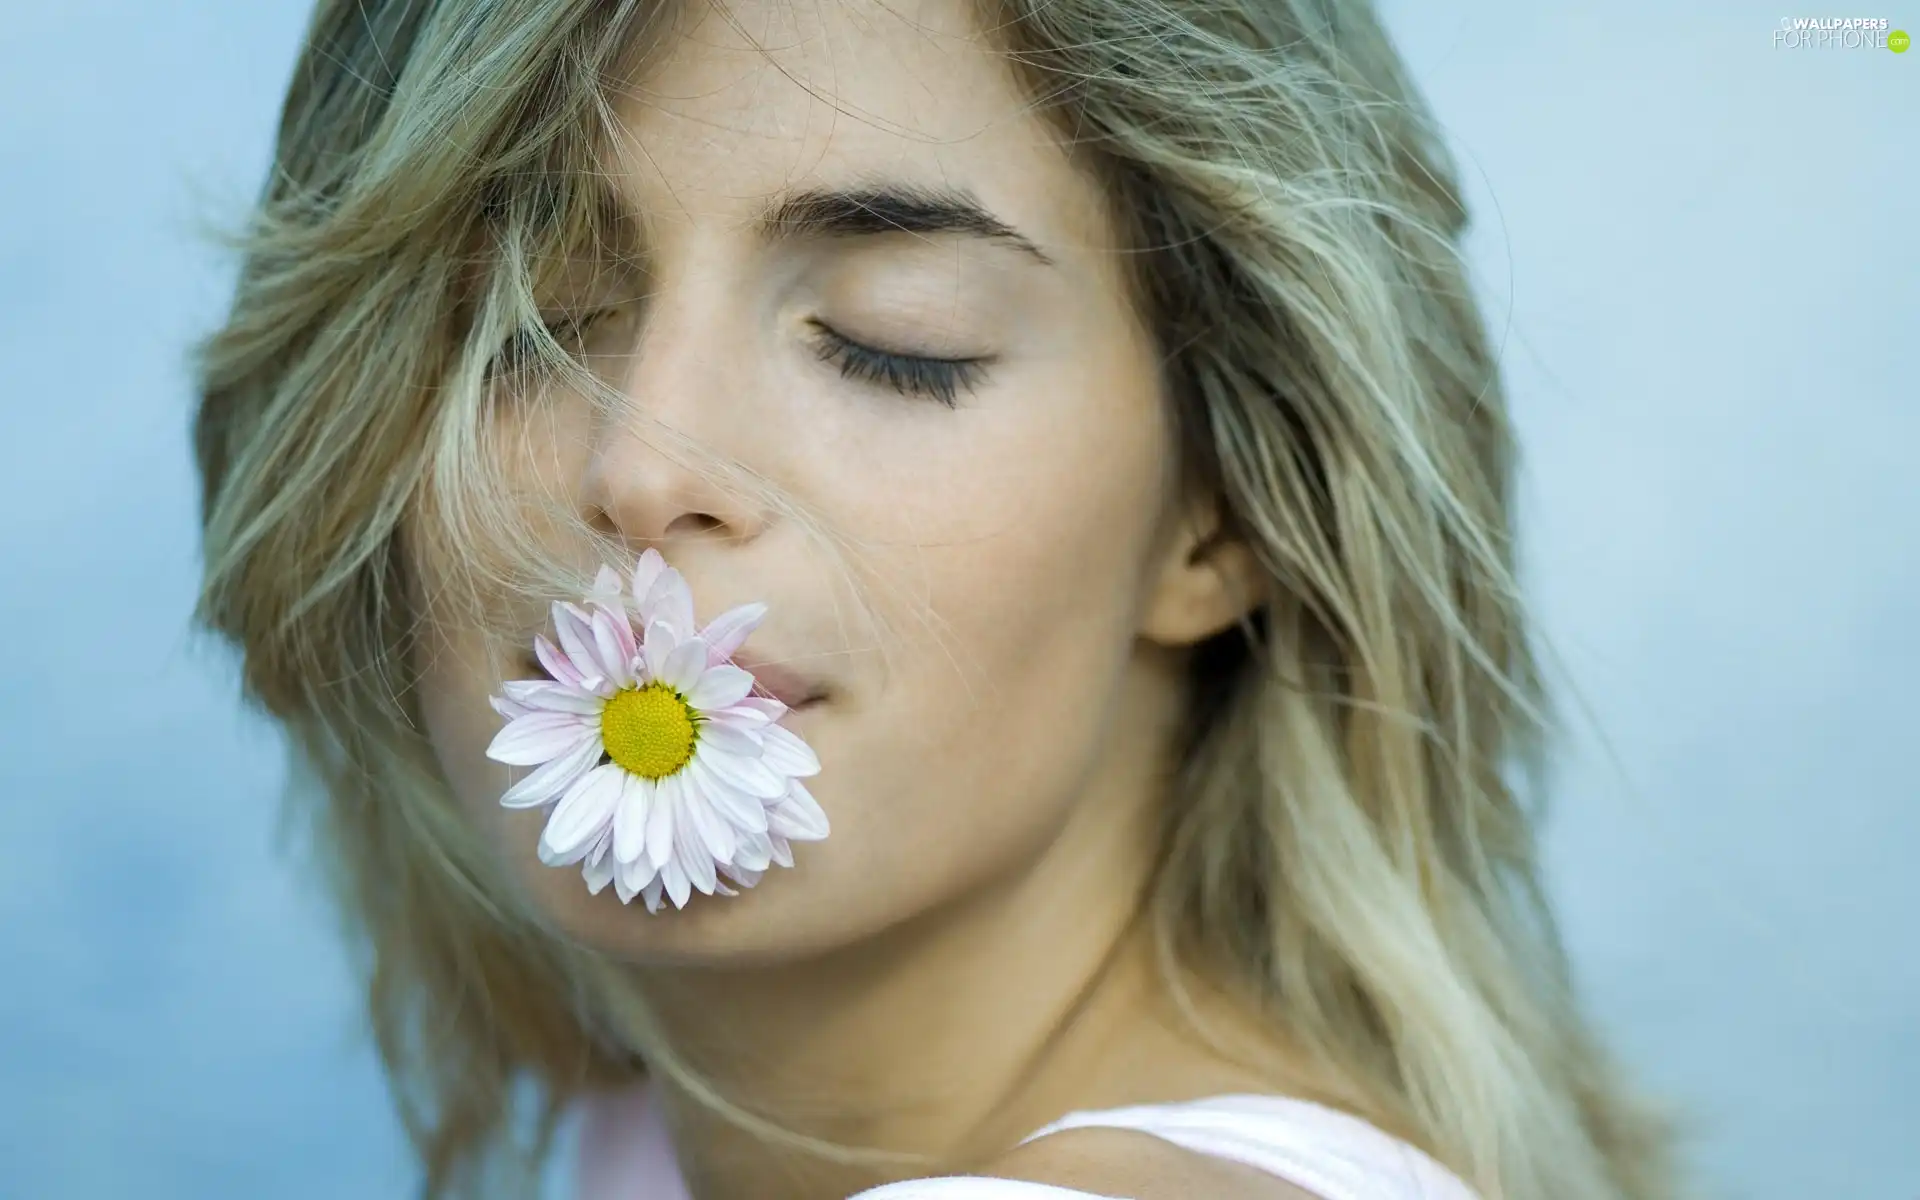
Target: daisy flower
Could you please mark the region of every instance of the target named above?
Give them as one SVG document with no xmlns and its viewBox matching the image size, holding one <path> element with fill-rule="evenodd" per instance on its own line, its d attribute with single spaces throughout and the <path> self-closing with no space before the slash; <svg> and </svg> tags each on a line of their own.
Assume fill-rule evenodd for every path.
<svg viewBox="0 0 1920 1200">
<path fill-rule="evenodd" d="M 686 581 L 653 550 L 647 550 L 628 581 L 604 566 L 583 606 L 556 602 L 551 613 L 558 644 L 536 635 L 534 653 L 550 678 L 506 682 L 490 703 L 508 722 L 486 751 L 497 762 L 535 769 L 506 790 L 500 802 L 508 808 L 549 808 L 537 853 L 550 867 L 580 865 L 590 891 L 597 894 L 612 882 L 623 904 L 641 896 L 649 912 L 659 912 L 663 897 L 683 909 L 693 893 L 735 895 L 725 881 L 751 888 L 772 865 L 793 866 L 791 842 L 820 840 L 828 834 L 827 817 L 801 781 L 818 773 L 820 761 L 801 738 L 777 723 L 789 710 L 778 700 L 753 696 L 754 677 L 730 659 L 767 613 L 764 604 L 735 607 L 699 629 Z M 638 614 L 638 625 L 628 611 L 629 594 Z"/>
</svg>

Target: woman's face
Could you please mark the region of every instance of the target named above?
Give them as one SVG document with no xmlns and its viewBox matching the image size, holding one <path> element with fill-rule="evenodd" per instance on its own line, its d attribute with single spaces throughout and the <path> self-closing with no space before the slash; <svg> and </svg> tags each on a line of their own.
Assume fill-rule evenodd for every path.
<svg viewBox="0 0 1920 1200">
<path fill-rule="evenodd" d="M 898 7 L 862 0 L 758 0 L 730 5 L 740 29 L 708 13 L 620 103 L 624 139 L 607 167 L 646 227 L 646 280 L 599 299 L 637 299 L 594 325 L 587 342 L 597 368 L 649 416 L 759 475 L 823 521 L 847 556 L 839 560 L 796 522 L 651 446 L 638 422 L 596 420 L 585 398 L 561 398 L 516 434 L 548 489 L 635 550 L 654 545 L 689 580 L 702 622 L 733 605 L 765 600 L 771 614 L 741 654 L 804 675 L 824 696 L 788 719 L 824 763 L 811 788 L 833 823 L 827 841 L 796 845 L 797 864 L 733 898 L 695 896 L 687 909 L 656 914 L 586 890 L 578 867 L 545 868 L 534 854 L 543 815 L 497 805 L 514 772 L 483 755 L 501 723 L 486 701 L 501 683 L 472 631 L 440 630 L 421 688 L 426 725 L 450 781 L 542 910 L 572 936 L 637 961 L 782 956 L 840 946 L 1035 869 L 1072 829 L 1130 821 L 1177 698 L 1176 674 L 1149 648 L 1209 619 L 1178 587 L 1168 438 L 1153 347 L 1123 293 L 1116 246 L 1097 187 L 1075 168 L 975 31 L 963 0 Z M 857 369 L 874 354 L 980 361 L 955 379 L 937 365 L 904 363 L 906 390 Z M 904 234 L 860 213 L 865 208 L 921 231 Z"/>
</svg>

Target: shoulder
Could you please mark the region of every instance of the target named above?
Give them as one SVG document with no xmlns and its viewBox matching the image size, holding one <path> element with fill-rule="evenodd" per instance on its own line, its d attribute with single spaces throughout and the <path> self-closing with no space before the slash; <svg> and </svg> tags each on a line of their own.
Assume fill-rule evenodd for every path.
<svg viewBox="0 0 1920 1200">
<path fill-rule="evenodd" d="M 1121 1128 L 1089 1127 L 1064 1130 L 1023 1144 L 988 1165 L 981 1174 L 1078 1190 L 1098 1196 L 1126 1197 L 1130 1200 L 1189 1200 L 1197 1195 L 1215 1200 L 1320 1200 L 1313 1194 L 1270 1174 L 1239 1163 L 1188 1150 L 1150 1134 Z"/>
</svg>

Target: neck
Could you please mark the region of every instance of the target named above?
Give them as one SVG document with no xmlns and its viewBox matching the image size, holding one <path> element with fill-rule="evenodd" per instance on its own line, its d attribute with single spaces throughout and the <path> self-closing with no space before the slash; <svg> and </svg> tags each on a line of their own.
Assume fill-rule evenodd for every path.
<svg viewBox="0 0 1920 1200">
<path fill-rule="evenodd" d="M 1240 1068 L 1196 1043 L 1186 1018 L 1196 1010 L 1170 1004 L 1157 970 L 1143 901 L 1158 851 L 1167 764 L 1160 759 L 1180 712 L 1177 689 L 1162 679 L 1127 704 L 1078 803 L 1046 846 L 948 903 L 831 953 L 774 966 L 646 969 L 637 980 L 666 1040 L 703 1083 L 789 1134 L 892 1156 L 882 1165 L 748 1132 L 716 1115 L 662 1074 L 659 1099 L 686 1182 L 698 1200 L 769 1196 L 833 1200 L 889 1180 L 976 1168 L 1068 1110 L 1181 1099 L 1231 1090 L 1264 1090 L 1273 1076 Z M 1205 1020 L 1251 1032 L 1245 1044 L 1270 1043 L 1266 1032 L 1197 979 L 1186 979 Z"/>
<path fill-rule="evenodd" d="M 1016 878 L 993 883 L 940 910 L 920 915 L 865 943 L 801 963 L 750 971 L 707 969 L 649 973 L 642 984 L 672 1044 L 721 1093 L 795 1132 L 845 1146 L 894 1152 L 892 1167 L 824 1165 L 817 1156 L 742 1132 L 669 1085 L 661 1097 L 683 1171 L 696 1197 L 842 1195 L 888 1179 L 927 1174 L 908 1155 L 954 1164 L 991 1155 L 1072 1105 L 1115 1031 L 1138 1022 L 1151 972 L 1138 901 L 1151 834 L 1136 823 L 1108 821 L 1104 827 L 1068 833 Z M 1115 873 L 1116 861 L 1138 869 Z"/>
</svg>

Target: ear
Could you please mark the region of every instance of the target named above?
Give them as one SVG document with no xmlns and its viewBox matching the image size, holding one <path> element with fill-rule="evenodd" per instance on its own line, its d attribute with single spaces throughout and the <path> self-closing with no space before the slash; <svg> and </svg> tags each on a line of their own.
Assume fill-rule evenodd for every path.
<svg viewBox="0 0 1920 1200">
<path fill-rule="evenodd" d="M 1150 590 L 1138 633 L 1149 640 L 1171 647 L 1194 645 L 1231 626 L 1270 598 L 1270 582 L 1248 545 L 1227 532 L 1216 501 L 1189 503 L 1163 541 L 1156 574 L 1149 578 Z"/>
</svg>

